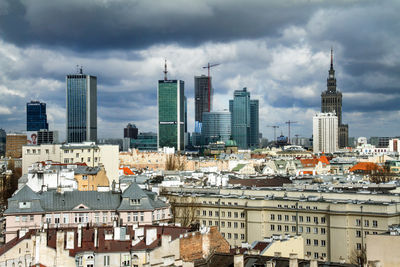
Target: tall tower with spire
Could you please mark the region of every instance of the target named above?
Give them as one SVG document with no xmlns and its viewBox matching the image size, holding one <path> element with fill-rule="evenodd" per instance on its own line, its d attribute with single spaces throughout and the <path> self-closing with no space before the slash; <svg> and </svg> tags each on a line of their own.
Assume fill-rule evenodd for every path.
<svg viewBox="0 0 400 267">
<path fill-rule="evenodd" d="M 335 75 L 335 71 L 333 67 L 333 49 L 331 49 L 331 57 L 330 68 L 328 72 L 327 85 L 327 90 L 323 91 L 321 95 L 321 113 L 327 113 L 334 112 L 338 118 L 339 143 L 339 147 L 344 147 L 348 146 L 348 124 L 342 124 L 342 93 L 335 87 L 337 87 Z"/>
</svg>

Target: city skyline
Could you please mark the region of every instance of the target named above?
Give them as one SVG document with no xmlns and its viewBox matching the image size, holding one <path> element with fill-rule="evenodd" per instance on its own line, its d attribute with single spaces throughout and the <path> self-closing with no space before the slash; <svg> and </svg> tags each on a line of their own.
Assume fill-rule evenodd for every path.
<svg viewBox="0 0 400 267">
<path fill-rule="evenodd" d="M 0 19 L 0 127 L 8 131 L 23 130 L 25 125 L 25 104 L 31 100 L 38 100 L 47 103 L 49 128 L 60 131 L 61 140 L 65 133 L 65 75 L 72 72 L 76 64 L 83 65 L 86 72 L 98 77 L 98 138 L 122 138 L 121 131 L 128 122 L 134 122 L 141 132 L 156 131 L 157 109 L 157 80 L 161 79 L 164 59 L 168 60 L 169 78 L 186 81 L 185 91 L 188 101 L 188 132 L 194 131 L 194 90 L 193 77 L 208 73 L 201 68 L 208 62 L 218 62 L 222 65 L 212 71 L 214 94 L 214 110 L 228 109 L 228 102 L 234 91 L 247 86 L 253 98 L 260 100 L 260 133 L 273 140 L 273 130 L 265 126 L 280 124 L 279 133 L 288 134 L 284 121 L 300 121 L 291 130 L 293 136 L 311 137 L 312 131 L 312 118 L 320 109 L 320 95 L 326 88 L 326 78 L 330 62 L 330 47 L 335 51 L 335 66 L 338 88 L 343 94 L 343 121 L 351 126 L 349 136 L 397 136 L 400 129 L 397 122 L 399 93 L 399 52 L 397 47 L 399 32 L 397 15 L 400 4 L 395 1 L 376 2 L 372 1 L 341 1 L 333 3 L 281 1 L 277 2 L 249 1 L 246 5 L 221 1 L 211 1 L 202 3 L 171 1 L 156 8 L 142 0 L 138 4 L 89 1 L 82 3 L 70 1 L 50 5 L 44 1 L 22 3 L 18 1 L 2 1 Z M 71 13 L 76 19 L 70 22 Z M 107 22 L 118 18 L 114 24 Z M 44 21 L 54 21 L 47 26 Z"/>
</svg>

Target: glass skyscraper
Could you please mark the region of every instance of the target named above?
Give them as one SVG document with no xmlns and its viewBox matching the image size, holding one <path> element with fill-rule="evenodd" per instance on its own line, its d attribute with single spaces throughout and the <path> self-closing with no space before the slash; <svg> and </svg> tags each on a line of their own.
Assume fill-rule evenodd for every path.
<svg viewBox="0 0 400 267">
<path fill-rule="evenodd" d="M 158 80 L 158 123 L 157 146 L 158 148 L 167 147 L 173 147 L 178 151 L 184 150 L 184 141 L 185 119 L 185 106 L 184 85 L 184 81 L 178 80 Z"/>
<path fill-rule="evenodd" d="M 242 90 L 234 90 L 234 99 L 229 101 L 229 109 L 231 113 L 231 118 L 232 138 L 236 141 L 239 148 L 246 149 L 250 147 L 254 147 L 258 146 L 259 123 L 258 110 L 259 109 L 258 100 L 250 100 L 250 92 L 247 92 L 247 88 L 243 88 Z"/>
<path fill-rule="evenodd" d="M 208 76 L 203 75 L 201 76 L 195 76 L 194 80 L 195 88 L 195 132 L 200 134 L 202 126 L 203 118 L 202 119 L 203 112 L 210 112 L 212 109 L 213 92 L 212 81 L 212 77 L 210 77 L 210 81 L 209 80 Z M 210 85 L 210 97 L 209 94 L 208 86 L 210 82 Z"/>
<path fill-rule="evenodd" d="M 77 142 L 92 141 L 97 142 L 97 77 L 83 74 L 82 71 L 78 74 L 67 75 L 66 81 L 67 85 L 66 96 L 67 118 L 67 143 Z"/>
<path fill-rule="evenodd" d="M 227 142 L 231 137 L 231 113 L 227 111 L 219 111 L 217 112 L 204 112 L 202 117 L 203 119 L 202 137 L 203 141 L 202 143 L 205 145 L 219 141 Z"/>
<path fill-rule="evenodd" d="M 28 103 L 27 104 L 27 131 L 38 131 L 42 129 L 48 130 L 47 116 L 46 111 L 46 103 L 42 103 L 38 101 L 32 101 Z"/>
</svg>

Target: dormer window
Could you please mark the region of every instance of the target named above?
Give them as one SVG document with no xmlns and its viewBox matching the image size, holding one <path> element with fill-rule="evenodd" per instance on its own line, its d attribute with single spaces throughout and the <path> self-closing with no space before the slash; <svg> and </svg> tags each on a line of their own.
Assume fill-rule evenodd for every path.
<svg viewBox="0 0 400 267">
<path fill-rule="evenodd" d="M 82 178 L 83 180 L 87 180 L 87 175 L 83 175 Z"/>
<path fill-rule="evenodd" d="M 31 207 L 31 202 L 19 202 L 19 208 L 22 209 L 26 209 Z"/>
<path fill-rule="evenodd" d="M 140 199 L 130 199 L 130 205 L 140 205 Z"/>
</svg>

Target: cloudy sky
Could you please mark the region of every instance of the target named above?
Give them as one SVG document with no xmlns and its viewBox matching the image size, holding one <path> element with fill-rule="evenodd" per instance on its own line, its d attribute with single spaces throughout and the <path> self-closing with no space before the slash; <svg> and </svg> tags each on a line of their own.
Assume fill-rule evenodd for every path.
<svg viewBox="0 0 400 267">
<path fill-rule="evenodd" d="M 132 121 L 142 131 L 156 131 L 157 105 L 156 96 L 157 80 L 163 78 L 164 58 L 168 60 L 169 78 L 185 80 L 185 93 L 188 97 L 189 129 L 193 132 L 194 124 L 193 88 L 195 75 L 207 74 L 201 67 L 209 62 L 222 64 L 212 70 L 215 91 L 214 110 L 227 109 L 234 90 L 247 87 L 253 99 L 260 99 L 260 131 L 268 138 L 273 138 L 273 130 L 266 125 L 279 125 L 286 136 L 288 127 L 283 123 L 288 120 L 299 121 L 290 132 L 306 137 L 312 135 L 312 116 L 320 110 L 320 94 L 326 87 L 330 56 L 330 47 L 334 49 L 334 61 L 338 87 L 343 93 L 343 121 L 349 124 L 350 136 L 399 136 L 400 94 L 400 1 L 339 0 L 335 1 L 309 0 L 248 0 L 244 1 L 226 0 L 170 0 L 166 1 L 132 0 L 70 0 L 66 1 L 28 0 L 0 0 L 0 127 L 8 131 L 26 130 L 26 102 L 37 100 L 47 102 L 49 128 L 60 131 L 61 140 L 65 135 L 65 75 L 76 72 L 76 65 L 82 65 L 85 73 L 98 76 L 98 137 L 121 138 L 125 124 Z"/>
</svg>

